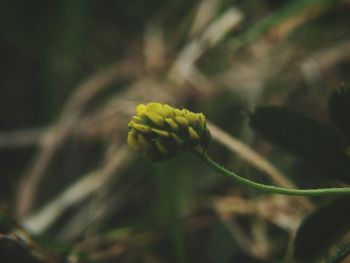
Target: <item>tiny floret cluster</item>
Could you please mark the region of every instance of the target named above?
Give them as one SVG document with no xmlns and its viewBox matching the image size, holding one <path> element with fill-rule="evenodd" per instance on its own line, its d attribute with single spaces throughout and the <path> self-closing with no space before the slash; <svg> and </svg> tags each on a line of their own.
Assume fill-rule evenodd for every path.
<svg viewBox="0 0 350 263">
<path fill-rule="evenodd" d="M 180 109 L 174 108 L 166 104 L 153 102 L 146 105 L 140 103 L 136 108 L 136 115 L 134 115 L 128 125 L 129 129 L 127 140 L 131 148 L 138 152 L 142 153 L 145 158 L 151 161 L 157 162 L 166 160 L 181 151 L 188 149 L 204 152 L 208 147 L 210 139 L 210 134 L 206 126 L 206 121 L 205 116 L 201 113 L 195 113 L 185 109 Z"/>
</svg>

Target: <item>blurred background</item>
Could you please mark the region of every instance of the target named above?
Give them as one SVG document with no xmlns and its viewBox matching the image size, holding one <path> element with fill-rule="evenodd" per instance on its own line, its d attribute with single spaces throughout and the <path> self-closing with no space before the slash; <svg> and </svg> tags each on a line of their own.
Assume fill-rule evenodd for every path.
<svg viewBox="0 0 350 263">
<path fill-rule="evenodd" d="M 265 0 L 261 1 L 219 0 L 161 0 L 97 1 L 89 0 L 37 1 L 3 0 L 0 4 L 0 207 L 2 222 L 0 229 L 4 234 L 15 227 L 27 232 L 36 243 L 60 257 L 69 258 L 70 262 L 221 262 L 291 262 L 291 243 L 296 229 L 302 219 L 322 200 L 268 195 L 232 183 L 208 168 L 194 156 L 185 153 L 159 164 L 149 163 L 130 150 L 126 144 L 127 124 L 137 104 L 157 101 L 204 113 L 209 121 L 213 139 L 209 151 L 215 160 L 241 175 L 261 182 L 288 187 L 295 185 L 307 187 L 317 182 L 320 187 L 330 183 L 326 180 L 318 180 L 317 171 L 287 151 L 269 143 L 250 127 L 248 116 L 259 105 L 284 105 L 329 124 L 326 99 L 337 84 L 350 81 L 350 2 L 346 0 Z"/>
</svg>

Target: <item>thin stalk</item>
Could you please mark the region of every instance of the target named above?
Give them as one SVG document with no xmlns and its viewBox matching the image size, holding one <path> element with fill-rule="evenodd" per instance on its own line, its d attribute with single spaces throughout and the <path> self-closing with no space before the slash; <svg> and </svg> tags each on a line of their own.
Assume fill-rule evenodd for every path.
<svg viewBox="0 0 350 263">
<path fill-rule="evenodd" d="M 205 153 L 197 151 L 193 151 L 196 155 L 200 157 L 206 164 L 212 168 L 228 178 L 241 184 L 247 186 L 257 189 L 264 192 L 295 196 L 313 196 L 336 195 L 343 195 L 350 194 L 350 188 L 330 188 L 308 189 L 291 189 L 263 184 L 252 181 L 246 178 L 244 178 L 226 169 L 218 164 L 213 160 Z"/>
</svg>

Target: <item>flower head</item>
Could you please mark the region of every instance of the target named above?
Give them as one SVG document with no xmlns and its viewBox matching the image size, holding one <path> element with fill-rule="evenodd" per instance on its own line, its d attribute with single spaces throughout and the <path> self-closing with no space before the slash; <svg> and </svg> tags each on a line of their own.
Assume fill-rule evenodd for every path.
<svg viewBox="0 0 350 263">
<path fill-rule="evenodd" d="M 136 151 L 142 153 L 145 158 L 151 161 L 162 161 L 168 159 L 177 153 L 188 149 L 205 151 L 209 145 L 210 137 L 209 131 L 206 127 L 206 121 L 205 116 L 201 113 L 194 113 L 186 109 L 181 109 L 174 108 L 166 104 L 153 102 L 146 105 L 140 103 L 136 108 L 136 114 L 129 123 L 129 131 L 127 139 L 129 145 Z"/>
</svg>

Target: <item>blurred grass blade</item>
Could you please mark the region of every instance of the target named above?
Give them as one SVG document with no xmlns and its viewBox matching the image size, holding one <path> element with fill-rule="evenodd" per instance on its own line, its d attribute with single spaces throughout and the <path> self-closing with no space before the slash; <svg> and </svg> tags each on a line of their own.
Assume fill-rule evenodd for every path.
<svg viewBox="0 0 350 263">
<path fill-rule="evenodd" d="M 339 88 L 339 89 L 333 91 L 329 99 L 328 104 L 329 113 L 332 120 L 338 128 L 343 134 L 348 144 L 350 145 L 350 122 L 349 118 L 350 114 L 350 86 L 348 85 Z"/>
<path fill-rule="evenodd" d="M 334 4 L 339 1 L 329 0 L 299 0 L 295 1 L 289 1 L 285 6 L 275 13 L 252 26 L 246 31 L 240 35 L 236 38 L 232 39 L 232 45 L 237 49 L 254 41 L 263 35 L 271 29 L 289 18 L 300 14 L 304 9 L 309 8 L 313 6 L 318 9 L 319 8 L 325 8 L 330 5 Z"/>
<path fill-rule="evenodd" d="M 322 175 L 326 174 L 334 178 L 345 182 L 350 183 L 350 160 L 345 150 L 345 146 L 342 139 L 336 131 L 326 126 L 312 118 L 290 110 L 284 107 L 274 106 L 256 108 L 255 112 L 251 117 L 251 124 L 254 129 L 259 132 L 272 142 L 276 143 L 289 150 L 295 153 L 300 157 L 311 163 Z"/>
<path fill-rule="evenodd" d="M 328 259 L 326 263 L 340 263 L 349 262 L 345 259 L 350 260 L 350 242 L 347 243 L 347 244 L 340 249 L 336 255 Z"/>
<path fill-rule="evenodd" d="M 159 196 L 158 205 L 159 206 L 160 218 L 167 228 L 169 232 L 169 236 L 172 247 L 174 260 L 175 258 L 177 263 L 184 263 L 188 262 L 186 255 L 185 248 L 184 232 L 181 220 L 181 199 L 184 198 L 184 188 L 182 182 L 183 178 L 181 173 L 177 173 L 176 169 L 173 168 L 175 167 L 168 164 L 173 162 L 169 160 L 169 162 L 159 165 L 155 171 L 156 171 L 155 181 Z"/>
<path fill-rule="evenodd" d="M 328 249 L 343 235 L 345 235 L 350 229 L 350 197 L 346 197 L 337 200 L 319 209 L 306 218 L 298 229 L 294 243 L 294 258 L 302 262 L 311 262 L 324 254 L 326 254 Z"/>
</svg>

